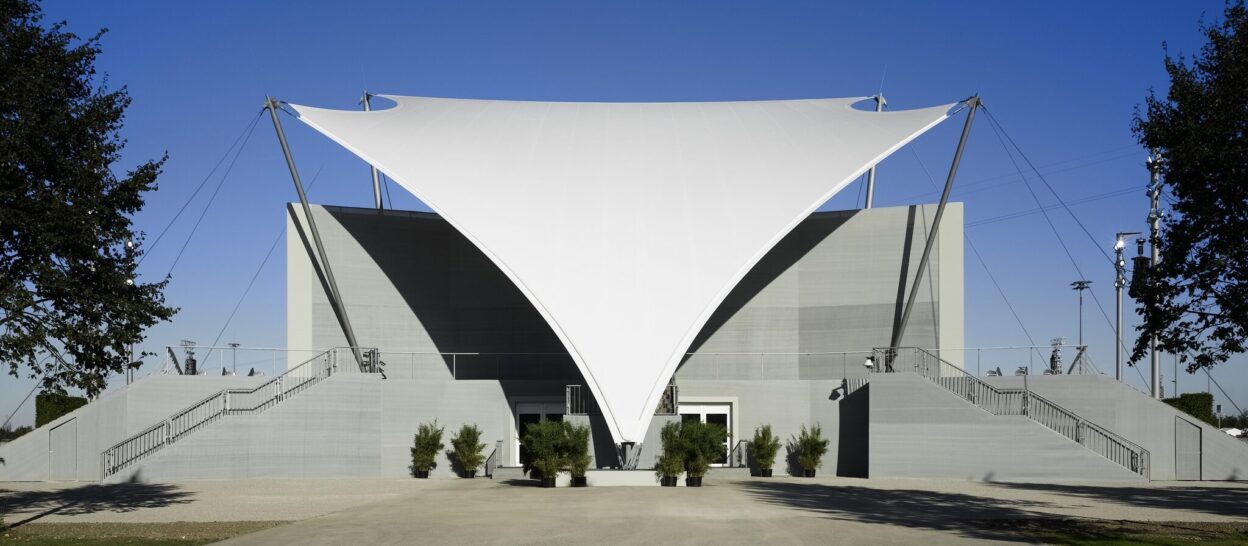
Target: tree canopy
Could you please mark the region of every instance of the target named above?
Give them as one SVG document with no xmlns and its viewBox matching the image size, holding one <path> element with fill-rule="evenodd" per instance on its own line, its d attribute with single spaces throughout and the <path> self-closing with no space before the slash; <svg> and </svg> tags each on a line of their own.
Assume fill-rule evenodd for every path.
<svg viewBox="0 0 1248 546">
<path fill-rule="evenodd" d="M 1177 354 L 1190 371 L 1227 361 L 1234 354 L 1243 353 L 1248 332 L 1248 220 L 1248 142 L 1244 141 L 1248 124 L 1248 12 L 1241 0 L 1228 3 L 1219 24 L 1201 26 L 1208 43 L 1190 61 L 1181 55 L 1176 58 L 1166 51 L 1164 63 L 1171 85 L 1164 97 L 1150 90 L 1143 113 L 1137 111 L 1132 129 L 1140 143 L 1160 155 L 1159 171 L 1171 213 L 1163 218 L 1160 237 L 1161 263 L 1143 274 L 1138 311 L 1143 320 L 1133 352 L 1133 361 L 1147 355 L 1149 337 L 1156 336 L 1159 350 Z"/>
<path fill-rule="evenodd" d="M 130 100 L 125 88 L 109 90 L 94 68 L 104 30 L 85 40 L 66 30 L 64 22 L 43 26 L 41 8 L 29 0 L 0 0 L 0 360 L 16 378 L 24 368 L 31 377 L 40 379 L 45 390 L 61 393 L 67 387 L 80 388 L 92 396 L 104 387 L 107 376 L 132 366 L 128 347 L 143 341 L 145 329 L 174 315 L 175 309 L 165 305 L 162 290 L 166 282 L 140 283 L 135 273 L 143 236 L 132 228 L 132 216 L 143 207 L 143 194 L 156 188 L 156 178 L 165 159 L 145 162 L 119 178 L 112 170 L 126 142 L 118 135 Z"/>
</svg>

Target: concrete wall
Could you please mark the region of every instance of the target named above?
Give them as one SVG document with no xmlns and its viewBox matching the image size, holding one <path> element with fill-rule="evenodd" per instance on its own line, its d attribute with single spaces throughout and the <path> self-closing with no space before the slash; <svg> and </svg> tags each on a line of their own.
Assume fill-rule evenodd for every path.
<svg viewBox="0 0 1248 546">
<path fill-rule="evenodd" d="M 1028 389 L 1149 450 L 1151 462 L 1151 479 L 1156 480 L 1176 480 L 1176 465 L 1175 420 L 1180 419 L 1201 428 L 1201 446 L 1200 477 L 1204 480 L 1248 480 L 1248 445 L 1193 417 L 1111 378 L 1098 375 L 1028 376 Z M 991 383 L 1000 387 L 1023 388 L 1022 377 L 1006 377 L 985 378 Z"/>
<path fill-rule="evenodd" d="M 66 480 L 92 481 L 101 479 L 101 452 L 124 439 L 153 425 L 193 403 L 225 388 L 241 388 L 253 386 L 267 378 L 240 377 L 152 375 L 140 379 L 133 384 L 106 391 L 100 398 L 25 435 L 0 447 L 0 457 L 6 461 L 0 468 L 0 481 L 21 481 Z M 53 435 L 71 434 L 74 440 L 53 443 Z M 74 453 L 67 456 L 63 448 L 71 445 Z"/>
<path fill-rule="evenodd" d="M 692 345 L 691 353 L 677 373 L 677 382 L 706 379 L 805 379 L 816 380 L 866 376 L 863 359 L 872 348 L 889 346 L 902 314 L 902 303 L 914 281 L 935 205 L 817 213 L 802 223 L 759 262 L 725 300 Z M 909 325 L 899 345 L 934 348 L 963 347 L 962 204 L 949 204 L 926 273 L 922 278 Z M 861 354 L 804 355 L 800 353 L 856 352 Z M 956 361 L 961 353 L 950 353 Z"/>
<path fill-rule="evenodd" d="M 1063 436 L 1023 416 L 1003 416 L 993 415 L 955 396 L 936 384 L 913 373 L 874 374 L 869 389 L 872 401 L 869 422 L 870 478 L 935 478 L 995 481 L 1053 482 L 1072 481 L 1142 481 L 1142 477 L 1092 452 Z"/>
<path fill-rule="evenodd" d="M 862 360 L 871 348 L 889 345 L 902 311 L 900 303 L 914 278 L 935 207 L 930 205 L 813 214 L 760 261 L 711 318 L 676 374 L 682 398 L 737 399 L 734 440 L 749 438 L 757 425 L 768 424 L 784 439 L 797 435 L 800 426 L 818 422 L 835 442 L 824 467 L 865 475 L 865 422 L 843 416 L 827 395 L 841 378 L 865 376 Z M 514 461 L 514 425 L 510 414 L 516 395 L 562 400 L 563 385 L 584 383 L 580 374 L 544 320 L 496 267 L 455 230 L 434 214 L 331 207 L 312 208 L 360 344 L 380 347 L 390 379 L 438 383 L 456 378 L 503 382 L 502 387 L 453 390 L 460 400 L 438 394 L 439 407 L 426 401 L 400 411 L 384 452 L 390 453 L 403 435 L 411 435 L 417 421 L 462 414 L 500 428 L 508 464 Z M 948 208 L 902 344 L 928 347 L 962 347 L 962 205 L 953 202 Z M 302 213 L 288 208 L 288 334 L 290 347 L 322 347 L 346 343 L 307 253 L 311 241 L 292 221 Z M 604 465 L 618 464 L 613 444 L 596 441 L 595 456 Z M 657 421 L 654 435 L 641 445 L 643 466 L 657 455 Z M 848 434 L 861 440 L 840 445 L 840 423 L 847 418 L 858 428 Z M 599 417 L 593 426 L 596 437 L 608 438 Z M 420 397 L 424 387 L 393 387 Z M 523 394 L 505 386 L 531 383 Z M 839 351 L 861 351 L 855 354 L 801 355 Z M 435 352 L 494 353 L 447 356 Z M 401 465 L 387 462 L 388 473 Z M 478 409 L 464 414 L 459 406 Z"/>
</svg>

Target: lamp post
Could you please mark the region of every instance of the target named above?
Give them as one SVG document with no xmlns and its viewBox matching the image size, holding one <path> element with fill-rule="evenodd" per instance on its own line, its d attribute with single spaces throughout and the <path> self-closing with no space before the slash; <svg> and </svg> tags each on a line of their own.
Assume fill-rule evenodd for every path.
<svg viewBox="0 0 1248 546">
<path fill-rule="evenodd" d="M 1115 353 L 1115 380 L 1123 382 L 1123 355 L 1122 326 L 1123 288 L 1126 284 L 1125 269 L 1125 260 L 1123 256 L 1125 245 L 1125 238 L 1134 235 L 1140 235 L 1140 232 L 1117 232 L 1114 249 L 1115 253 L 1115 279 L 1116 311 L 1115 334 L 1116 338 Z"/>
<path fill-rule="evenodd" d="M 232 352 L 232 371 L 236 376 L 237 370 L 237 349 L 241 344 L 234 342 L 226 344 L 231 348 Z"/>
<path fill-rule="evenodd" d="M 1154 150 L 1147 163 L 1150 174 L 1150 185 L 1147 193 L 1150 199 L 1150 211 L 1148 217 L 1150 231 L 1149 236 L 1151 254 L 1150 259 L 1150 267 L 1155 268 L 1160 259 L 1159 249 L 1160 235 L 1159 231 L 1161 214 L 1160 207 L 1160 195 L 1161 191 L 1160 178 L 1160 160 L 1158 152 Z M 1151 394 L 1156 399 L 1162 399 L 1160 356 L 1157 350 L 1157 336 L 1152 336 L 1149 341 L 1151 356 Z"/>
<path fill-rule="evenodd" d="M 1083 296 L 1083 291 L 1089 288 L 1091 281 L 1085 280 L 1078 280 L 1071 283 L 1072 289 L 1078 292 L 1079 310 L 1079 319 L 1078 346 L 1083 348 L 1083 322 L 1082 318 Z"/>
</svg>

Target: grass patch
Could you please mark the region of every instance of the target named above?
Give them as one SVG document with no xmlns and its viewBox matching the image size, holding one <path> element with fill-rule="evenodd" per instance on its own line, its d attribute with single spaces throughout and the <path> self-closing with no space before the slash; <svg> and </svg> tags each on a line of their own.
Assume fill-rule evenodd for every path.
<svg viewBox="0 0 1248 546">
<path fill-rule="evenodd" d="M 986 524 L 991 529 L 1013 532 L 1029 539 L 1044 543 L 1077 546 L 1143 545 L 1167 546 L 1199 544 L 1203 546 L 1248 545 L 1248 522 L 1143 522 L 1072 519 L 1032 519 L 994 522 Z"/>
<path fill-rule="evenodd" d="M 287 523 L 280 521 L 253 521 L 249 522 L 184 522 L 162 523 L 30 523 L 0 532 L 0 543 L 31 545 L 115 546 L 154 546 L 175 545 L 182 546 L 206 544 L 266 529 Z"/>
</svg>

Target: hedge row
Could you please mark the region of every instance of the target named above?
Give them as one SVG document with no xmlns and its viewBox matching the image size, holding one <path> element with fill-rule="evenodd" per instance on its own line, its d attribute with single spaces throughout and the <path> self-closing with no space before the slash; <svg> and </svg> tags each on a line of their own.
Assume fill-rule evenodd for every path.
<svg viewBox="0 0 1248 546">
<path fill-rule="evenodd" d="M 1216 426 L 1216 420 L 1213 410 L 1213 396 L 1209 393 L 1201 393 L 1185 393 L 1180 395 L 1176 398 L 1171 398 L 1163 399 L 1164 402 L 1180 410 L 1209 424 Z"/>
<path fill-rule="evenodd" d="M 83 406 L 87 403 L 87 398 L 51 393 L 41 393 L 36 396 L 35 407 L 36 427 L 40 427 L 58 418 Z"/>
</svg>

